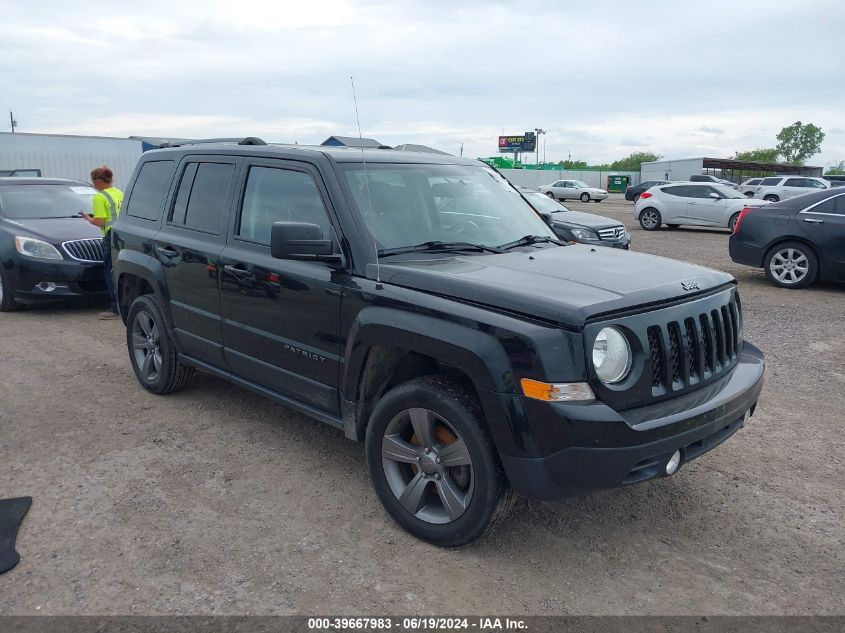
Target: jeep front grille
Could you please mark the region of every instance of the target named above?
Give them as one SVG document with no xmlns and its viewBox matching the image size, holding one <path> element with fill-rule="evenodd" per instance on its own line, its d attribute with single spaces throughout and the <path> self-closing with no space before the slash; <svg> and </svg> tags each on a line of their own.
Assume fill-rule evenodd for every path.
<svg viewBox="0 0 845 633">
<path fill-rule="evenodd" d="M 692 317 L 670 321 L 666 324 L 650 326 L 647 331 L 648 336 L 650 369 L 652 387 L 656 392 L 677 391 L 723 373 L 732 366 L 740 350 L 739 313 L 735 300 L 732 296 L 727 304 Z"/>
<path fill-rule="evenodd" d="M 597 230 L 600 239 L 605 240 L 616 240 L 624 238 L 626 234 L 626 230 L 624 226 L 617 226 Z"/>
<path fill-rule="evenodd" d="M 102 262 L 103 256 L 102 243 L 101 239 L 84 239 L 65 242 L 62 245 L 67 254 L 73 259 L 85 262 Z"/>
</svg>

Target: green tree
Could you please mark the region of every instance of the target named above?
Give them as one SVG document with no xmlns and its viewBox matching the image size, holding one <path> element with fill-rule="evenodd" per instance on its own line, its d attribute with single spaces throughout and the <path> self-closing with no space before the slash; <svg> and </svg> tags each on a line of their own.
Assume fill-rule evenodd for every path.
<svg viewBox="0 0 845 633">
<path fill-rule="evenodd" d="M 826 175 L 845 175 L 845 160 L 839 161 L 839 163 L 832 167 L 828 168 Z"/>
<path fill-rule="evenodd" d="M 757 148 L 740 152 L 736 151 L 734 158 L 736 160 L 751 161 L 773 163 L 778 161 L 779 157 L 779 150 L 776 148 Z"/>
<path fill-rule="evenodd" d="M 778 142 L 777 149 L 787 162 L 795 164 L 802 164 L 809 158 L 819 152 L 825 133 L 818 127 L 810 123 L 806 124 L 796 121 L 795 123 L 782 129 L 777 135 Z"/>
<path fill-rule="evenodd" d="M 659 160 L 662 156 L 649 152 L 634 152 L 627 157 L 613 162 L 609 166 L 603 165 L 600 167 L 612 170 L 625 171 L 639 171 L 642 163 Z"/>
<path fill-rule="evenodd" d="M 576 170 L 577 169 L 584 169 L 588 167 L 587 161 L 573 160 L 563 160 L 559 162 L 560 167 L 564 169 Z"/>
</svg>

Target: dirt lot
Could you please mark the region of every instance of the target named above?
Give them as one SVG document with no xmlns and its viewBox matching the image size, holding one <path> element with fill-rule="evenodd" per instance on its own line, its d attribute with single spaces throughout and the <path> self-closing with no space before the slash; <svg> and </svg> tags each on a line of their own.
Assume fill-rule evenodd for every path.
<svg viewBox="0 0 845 633">
<path fill-rule="evenodd" d="M 634 249 L 688 260 L 728 271 L 740 280 L 748 337 L 766 352 L 769 365 L 762 400 L 749 425 L 723 446 L 687 466 L 671 479 L 558 503 L 529 502 L 486 540 L 458 550 L 442 550 L 409 538 L 384 514 L 369 484 L 361 447 L 345 439 L 341 433 L 216 379 L 200 375 L 186 391 L 167 397 L 151 396 L 138 385 L 128 364 L 122 323 L 96 321 L 97 307 L 50 306 L 0 316 L 0 498 L 29 494 L 35 499 L 19 535 L 20 566 L 0 578 L 0 614 L 107 614 L 458 613 L 569 614 L 841 614 L 845 589 L 843 533 L 843 422 L 845 418 L 845 287 L 824 285 L 797 292 L 775 289 L 760 272 L 733 264 L 727 256 L 727 231 L 681 230 L 647 234 L 632 222 L 630 202 L 610 201 L 570 206 L 624 219 L 634 237 Z"/>
</svg>

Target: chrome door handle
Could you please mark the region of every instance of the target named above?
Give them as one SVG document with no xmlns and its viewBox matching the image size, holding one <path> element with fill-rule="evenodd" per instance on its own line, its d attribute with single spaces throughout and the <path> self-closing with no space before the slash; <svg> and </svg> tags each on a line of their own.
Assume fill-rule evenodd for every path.
<svg viewBox="0 0 845 633">
<path fill-rule="evenodd" d="M 175 250 L 164 247 L 157 247 L 157 252 L 164 257 L 171 259 L 176 257 L 180 254 Z"/>
<path fill-rule="evenodd" d="M 803 221 L 809 223 L 816 224 L 820 224 L 824 223 L 824 221 L 820 219 L 810 218 L 804 218 Z"/>
<path fill-rule="evenodd" d="M 228 273 L 239 279 L 243 278 L 249 275 L 250 271 L 245 269 L 230 265 L 224 266 L 224 270 Z"/>
</svg>

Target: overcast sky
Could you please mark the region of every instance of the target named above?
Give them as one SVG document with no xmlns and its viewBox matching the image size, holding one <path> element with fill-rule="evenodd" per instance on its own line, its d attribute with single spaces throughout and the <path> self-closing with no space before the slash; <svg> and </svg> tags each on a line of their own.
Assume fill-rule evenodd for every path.
<svg viewBox="0 0 845 633">
<path fill-rule="evenodd" d="M 550 161 L 571 157 L 598 164 L 644 149 L 669 157 L 700 156 L 728 157 L 738 150 L 774 146 L 777 131 L 797 120 L 818 124 L 827 133 L 821 152 L 808 163 L 826 165 L 845 159 L 845 12 L 837 1 L 579 2 L 439 0 L 384 2 L 330 0 L 162 2 L 145 3 L 0 0 L 0 108 L 14 110 L 20 132 L 201 137 L 254 135 L 280 142 L 318 143 L 331 134 L 357 135 L 349 76 L 355 77 L 363 134 L 391 145 L 405 142 L 424 143 L 456 154 L 463 141 L 465 156 L 488 156 L 496 154 L 497 135 L 546 128 L 546 155 Z"/>
</svg>

